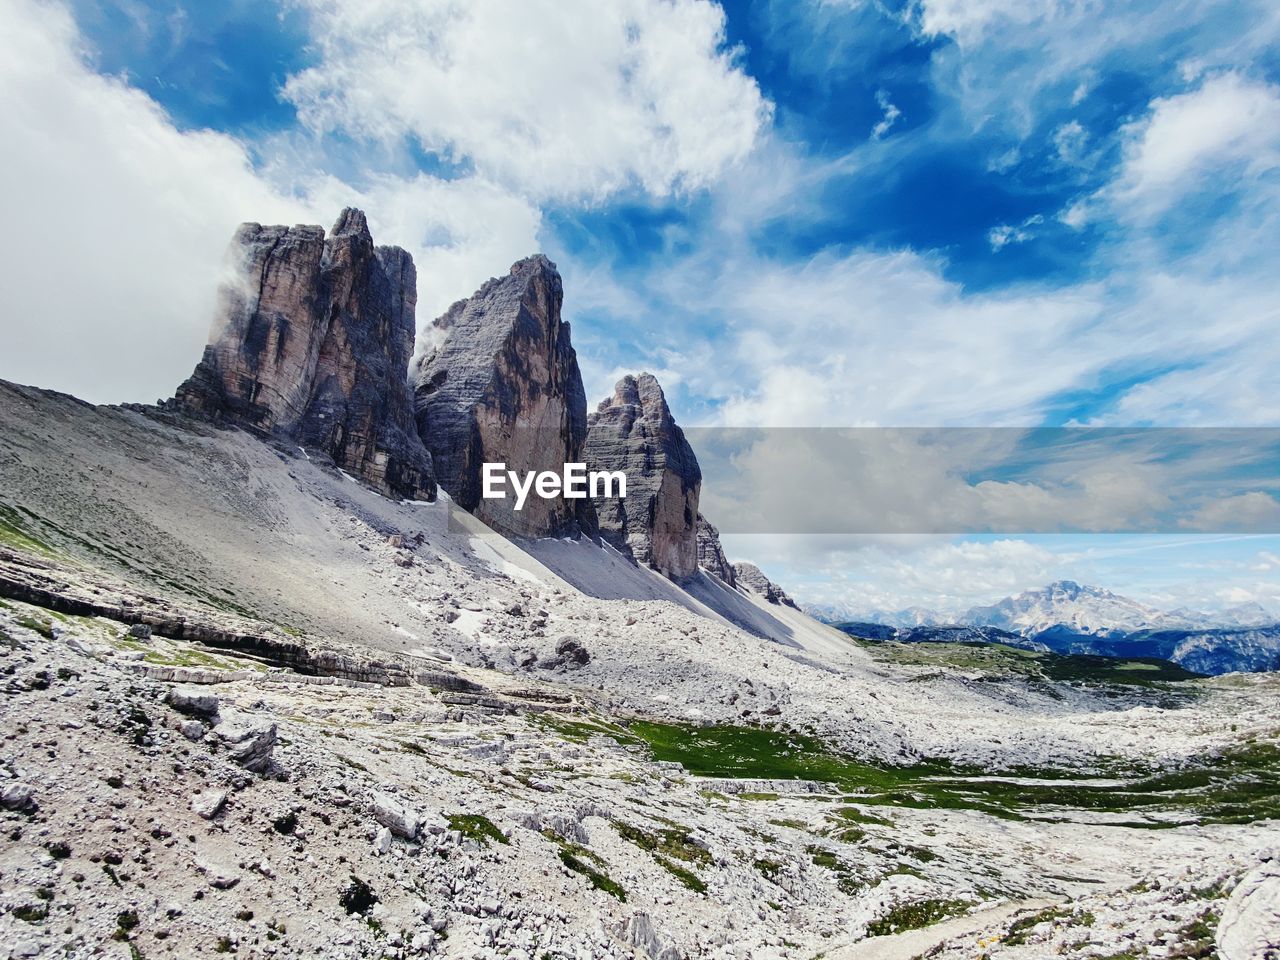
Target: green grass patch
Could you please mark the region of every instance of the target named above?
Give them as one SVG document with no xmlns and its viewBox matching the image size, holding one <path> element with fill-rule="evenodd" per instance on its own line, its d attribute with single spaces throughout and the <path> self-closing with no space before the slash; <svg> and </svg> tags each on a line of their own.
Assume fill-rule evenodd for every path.
<svg viewBox="0 0 1280 960">
<path fill-rule="evenodd" d="M 627 900 L 625 889 L 603 873 L 608 864 L 601 856 L 592 851 L 564 839 L 548 827 L 542 831 L 543 836 L 558 846 L 560 861 L 569 869 L 586 877 L 594 889 L 600 889 L 622 902 Z"/>
<path fill-rule="evenodd" d="M 25 520 L 20 512 L 0 502 L 0 543 L 13 549 L 49 557 L 55 556 L 57 552 L 54 548 L 36 536 L 29 522 Z"/>
<path fill-rule="evenodd" d="M 613 738 L 621 743 L 641 743 L 640 739 L 623 727 L 599 717 L 583 718 L 571 718 L 548 711 L 528 715 L 529 722 L 546 731 L 551 732 L 566 740 L 584 744 L 594 736 L 604 736 Z"/>
<path fill-rule="evenodd" d="M 49 621 L 30 616 L 22 616 L 17 621 L 19 625 L 23 627 L 39 634 L 47 639 L 54 639 L 53 626 Z"/>
<path fill-rule="evenodd" d="M 911 642 L 860 640 L 858 642 L 878 660 L 897 664 L 960 671 L 980 671 L 988 676 L 1004 678 L 1024 678 L 1037 681 L 1147 687 L 1157 684 L 1177 683 L 1204 677 L 1168 661 L 1152 658 L 1119 658 L 1080 654 L 1067 654 L 1030 650 L 994 643 L 972 642 Z"/>
<path fill-rule="evenodd" d="M 958 900 L 930 899 L 895 907 L 882 917 L 869 925 L 866 932 L 869 937 L 884 936 L 925 927 L 949 918 L 961 915 L 968 911 L 973 905 L 970 901 Z"/>
<path fill-rule="evenodd" d="M 837 888 L 847 895 L 854 896 L 864 890 L 866 885 L 859 877 L 854 869 L 833 852 L 816 845 L 805 846 L 805 851 L 810 857 L 815 866 L 833 872 L 836 876 Z"/>
<path fill-rule="evenodd" d="M 698 893 L 705 893 L 707 889 L 705 882 L 693 872 L 660 855 L 654 854 L 656 862 L 675 877 L 684 886 Z"/>
<path fill-rule="evenodd" d="M 488 846 L 491 841 L 504 845 L 509 843 L 508 839 L 493 822 L 483 815 L 465 814 L 454 814 L 447 817 L 451 829 L 458 831 L 465 837 L 479 842 L 483 846 Z"/>
<path fill-rule="evenodd" d="M 614 821 L 613 825 L 622 837 L 643 849 L 656 854 L 660 854 L 689 862 L 708 863 L 712 860 L 709 852 L 691 841 L 689 831 L 678 826 L 666 827 L 653 830 L 648 830 L 620 821 Z"/>
<path fill-rule="evenodd" d="M 580 858 L 582 848 L 571 845 L 566 845 L 560 850 L 559 855 L 562 863 L 569 869 L 586 877 L 594 889 L 599 889 L 616 898 L 621 902 L 626 902 L 627 898 L 625 889 L 602 872 Z"/>
<path fill-rule="evenodd" d="M 1062 919 L 1070 915 L 1070 911 L 1056 906 L 1051 906 L 1014 920 L 1010 925 L 1003 940 L 1005 944 L 1012 946 L 1026 944 L 1032 930 L 1039 925 Z"/>
<path fill-rule="evenodd" d="M 1244 823 L 1280 817 L 1280 746 L 1273 742 L 1247 744 L 1216 756 L 1203 757 L 1183 768 L 1163 771 L 1111 770 L 1118 784 L 1089 782 L 1084 773 L 1057 769 L 1018 769 L 997 775 L 940 761 L 928 761 L 902 766 L 866 762 L 831 750 L 817 737 L 781 731 L 735 726 L 701 726 L 634 720 L 629 731 L 647 743 L 655 760 L 678 762 L 695 776 L 775 780 L 804 779 L 831 783 L 855 797 L 861 807 L 970 809 L 1014 820 L 1075 810 L 1119 814 L 1151 814 L 1151 819 L 1135 818 L 1130 825 L 1158 827 L 1203 823 Z M 854 822 L 880 820 L 860 810 L 843 806 L 838 814 Z"/>
<path fill-rule="evenodd" d="M 784 867 L 782 863 L 766 859 L 755 859 L 752 865 L 762 876 L 774 883 L 783 871 Z"/>
</svg>

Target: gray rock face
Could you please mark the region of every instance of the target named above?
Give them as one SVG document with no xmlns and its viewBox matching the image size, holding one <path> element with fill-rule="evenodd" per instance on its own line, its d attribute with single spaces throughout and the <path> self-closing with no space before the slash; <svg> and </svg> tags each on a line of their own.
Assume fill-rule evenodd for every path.
<svg viewBox="0 0 1280 960">
<path fill-rule="evenodd" d="M 176 403 L 187 412 L 295 441 L 328 455 L 336 464 L 384 493 L 415 499 L 432 499 L 436 487 L 430 458 L 415 429 L 407 374 L 413 348 L 416 274 L 410 254 L 397 247 L 374 247 L 363 212 L 344 209 L 327 240 L 320 226 L 263 226 L 249 222 L 238 229 L 232 245 L 236 277 L 219 290 L 219 318 L 211 341 L 193 375 L 177 390 Z"/>
<path fill-rule="evenodd" d="M 414 378 L 418 430 L 431 451 L 439 481 L 457 504 L 504 533 L 525 537 L 595 534 L 595 511 L 589 499 L 545 499 L 532 495 L 518 513 L 509 490 L 506 499 L 482 499 L 482 463 L 503 461 L 511 471 L 562 471 L 565 463 L 580 461 L 587 428 L 585 393 L 567 323 L 561 322 L 562 282 L 554 264 L 541 254 L 514 264 L 507 276 L 489 280 L 471 298 L 457 302 L 433 324 L 437 343 L 418 363 Z"/>
<path fill-rule="evenodd" d="M 674 580 L 688 579 L 698 571 L 697 521 L 701 474 L 695 455 L 671 414 L 659 384 L 651 374 L 643 373 L 637 377 L 627 375 L 616 384 L 613 397 L 605 399 L 590 417 L 584 454 L 589 471 L 623 471 L 627 478 L 627 498 L 599 498 L 595 504 L 601 535 L 639 563 L 648 565 Z"/>
<path fill-rule="evenodd" d="M 733 565 L 738 587 L 744 587 L 764 597 L 767 602 L 777 605 L 783 605 L 799 609 L 792 599 L 777 585 L 768 579 L 760 569 L 753 564 L 746 562 L 740 562 Z"/>
<path fill-rule="evenodd" d="M 698 565 L 731 587 L 736 586 L 736 576 L 733 565 L 728 561 L 719 539 L 718 530 L 699 513 L 696 522 L 696 540 Z"/>
</svg>

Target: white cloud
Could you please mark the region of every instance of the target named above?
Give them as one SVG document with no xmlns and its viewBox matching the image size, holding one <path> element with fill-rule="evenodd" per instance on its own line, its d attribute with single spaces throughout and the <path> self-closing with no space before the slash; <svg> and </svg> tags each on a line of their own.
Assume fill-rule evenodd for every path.
<svg viewBox="0 0 1280 960">
<path fill-rule="evenodd" d="M 419 322 L 428 322 L 454 299 L 468 295 L 486 278 L 536 249 L 540 215 L 531 204 L 476 176 L 453 181 L 373 175 L 358 189 L 281 156 L 263 172 L 255 170 L 242 142 L 212 131 L 180 132 L 154 102 L 120 78 L 100 76 L 86 61 L 83 43 L 68 11 L 60 5 L 0 0 L 0 125 L 4 138 L 0 176 L 11 187 L 6 196 L 7 229 L 0 236 L 0 279 L 6 295 L 5 348 L 0 354 L 0 377 L 64 390 L 98 402 L 147 401 L 169 395 L 194 366 L 206 341 L 225 250 L 239 221 L 330 223 L 343 205 L 366 206 L 377 242 L 402 244 L 414 254 L 419 270 Z"/>
<path fill-rule="evenodd" d="M 473 167 L 483 176 L 535 198 L 598 199 L 636 184 L 656 195 L 705 185 L 751 150 L 771 111 L 754 81 L 735 64 L 733 51 L 725 49 L 724 11 L 706 0 L 625 0 L 609 4 L 586 0 L 421 0 L 300 0 L 309 10 L 318 64 L 290 78 L 284 91 L 310 126 L 388 142 L 412 135 L 426 148 Z"/>
<path fill-rule="evenodd" d="M 902 112 L 890 99 L 887 91 L 880 89 L 876 95 L 877 103 L 883 114 L 882 118 L 874 127 L 872 131 L 872 140 L 879 140 L 887 133 L 901 116 Z"/>
<path fill-rule="evenodd" d="M 1060 162 L 1072 165 L 1079 165 L 1084 162 L 1086 149 L 1089 139 L 1089 134 L 1078 121 L 1074 120 L 1059 126 L 1054 132 L 1053 140 Z"/>
<path fill-rule="evenodd" d="M 83 63 L 76 26 L 63 6 L 0 0 L 0 123 L 5 147 L 0 153 L 0 178 L 6 185 L 6 228 L 0 236 L 0 274 L 5 292 L 5 348 L 0 353 L 0 376 L 68 390 L 95 400 L 150 400 L 169 394 L 198 358 L 210 322 L 214 291 L 227 242 L 238 221 L 251 217 L 290 222 L 304 214 L 302 205 L 281 196 L 255 174 L 243 147 L 235 139 L 212 132 L 178 132 L 154 103 L 120 79 L 98 76 Z"/>
<path fill-rule="evenodd" d="M 1233 188 L 1254 181 L 1280 166 L 1280 87 L 1251 81 L 1234 72 L 1210 77 L 1192 91 L 1153 100 L 1146 116 L 1122 130 L 1125 143 L 1122 173 L 1109 192 L 1113 202 L 1141 216 L 1159 214 L 1190 193 L 1207 188 L 1216 193 L 1229 183 Z"/>
<path fill-rule="evenodd" d="M 929 36 L 950 35 L 970 43 L 981 38 L 988 28 L 997 22 L 1006 30 L 1016 25 L 1025 25 L 1048 19 L 1055 19 L 1066 12 L 1057 0 L 916 0 L 912 10 L 918 17 L 921 31 Z"/>
<path fill-rule="evenodd" d="M 1147 0 L 1107 0 L 1103 2 L 1072 2 L 1068 0 L 912 0 L 908 21 L 925 37 L 951 40 L 934 53 L 935 88 L 952 97 L 972 128 L 1005 133 L 1019 140 L 1032 134 L 1045 114 L 1081 104 L 1097 87 L 1098 77 L 1122 68 L 1154 78 L 1167 69 L 1170 56 L 1181 56 L 1185 76 L 1224 69 L 1266 54 L 1280 36 L 1280 8 L 1268 0 L 1186 0 L 1174 4 Z"/>
<path fill-rule="evenodd" d="M 1037 214 L 1029 217 L 1017 225 L 1002 224 L 991 229 L 988 233 L 988 241 L 993 251 L 998 251 L 1011 244 L 1023 243 L 1033 238 L 1035 234 L 1034 228 L 1044 222 L 1044 215 Z"/>
<path fill-rule="evenodd" d="M 1186 525 L 1208 531 L 1238 531 L 1275 530 L 1280 527 L 1280 500 L 1270 494 L 1260 491 L 1254 491 L 1233 496 L 1223 497 L 1205 505 Z"/>
</svg>

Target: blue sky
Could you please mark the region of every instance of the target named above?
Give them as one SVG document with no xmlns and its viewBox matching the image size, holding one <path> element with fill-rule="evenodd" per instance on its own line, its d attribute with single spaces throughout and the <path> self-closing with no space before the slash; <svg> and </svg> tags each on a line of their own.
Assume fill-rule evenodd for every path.
<svg viewBox="0 0 1280 960">
<path fill-rule="evenodd" d="M 205 339 L 225 241 L 239 220 L 330 222 L 344 203 L 364 206 L 379 240 L 408 247 L 420 266 L 420 323 L 519 257 L 541 248 L 558 262 L 591 403 L 624 371 L 654 370 L 683 424 L 794 426 L 1276 425 L 1279 420 L 1280 9 L 1266 0 L 1060 2 L 1056 0 L 810 0 L 717 4 L 704 0 L 474 0 L 302 0 L 206 4 L 153 0 L 0 0 L 7 26 L 0 59 L 0 111 L 13 222 L 0 253 L 14 328 L 0 374 L 105 401 L 155 399 L 184 377 Z M 897 545 L 923 573 L 889 590 L 883 544 L 841 549 L 730 540 L 785 581 L 836 583 L 832 557 L 871 594 L 929 602 L 926 571 L 956 546 L 973 571 L 972 600 L 1080 566 L 1072 543 L 1048 551 L 1059 559 L 1023 565 L 999 539 Z M 1280 594 L 1261 554 L 1277 545 L 1235 539 L 1203 549 L 1235 557 L 1212 570 L 1187 566 L 1188 545 L 1121 555 L 1096 573 L 1146 598 L 1175 593 L 1209 606 L 1249 595 L 1280 606 Z M 983 579 L 982 570 L 1002 563 L 1008 576 Z"/>
</svg>

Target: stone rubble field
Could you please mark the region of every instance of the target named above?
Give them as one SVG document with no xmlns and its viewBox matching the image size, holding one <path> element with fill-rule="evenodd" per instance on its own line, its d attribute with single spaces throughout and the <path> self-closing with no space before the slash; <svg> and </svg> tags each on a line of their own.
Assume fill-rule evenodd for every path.
<svg viewBox="0 0 1280 960">
<path fill-rule="evenodd" d="M 508 542 L 439 503 L 392 502 L 303 455 L 247 437 L 7 386 L 0 410 L 0 717 L 0 943 L 12 956 L 551 957 L 1207 957 L 1248 960 L 1276 953 L 1276 677 L 1263 675 L 1122 687 L 1013 678 L 877 660 L 861 645 L 745 587 L 732 591 L 708 576 L 684 590 L 590 542 Z M 1137 785 L 1222 761 L 1187 791 Z"/>
</svg>

